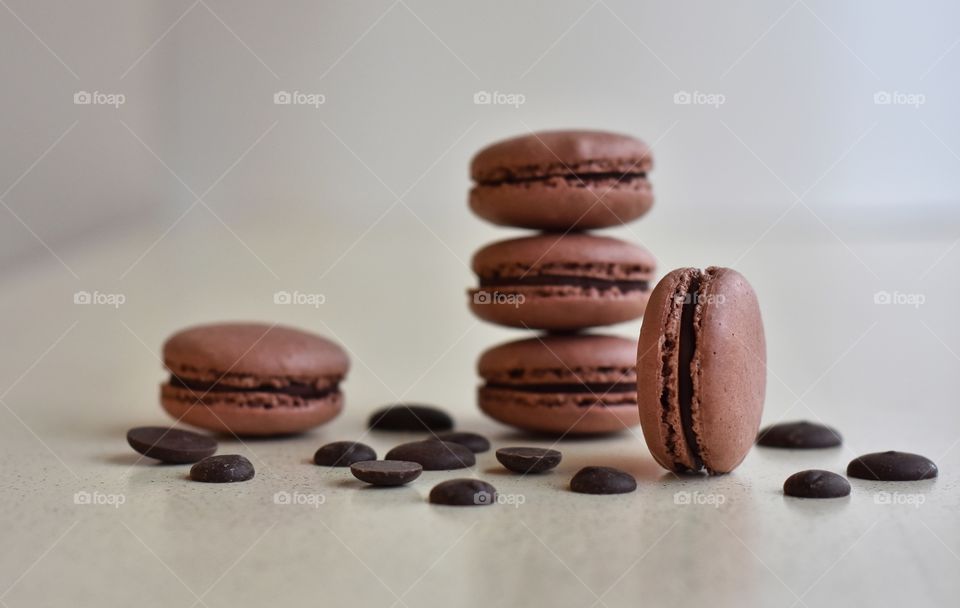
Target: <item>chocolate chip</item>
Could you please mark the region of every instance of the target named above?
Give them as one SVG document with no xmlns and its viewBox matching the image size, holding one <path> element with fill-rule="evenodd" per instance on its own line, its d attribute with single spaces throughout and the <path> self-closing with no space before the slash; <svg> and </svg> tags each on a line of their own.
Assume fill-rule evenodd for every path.
<svg viewBox="0 0 960 608">
<path fill-rule="evenodd" d="M 327 444 L 319 448 L 314 455 L 314 463 L 321 466 L 342 467 L 347 467 L 357 462 L 376 460 L 377 456 L 373 448 L 361 443 L 346 441 L 340 441 Z"/>
<path fill-rule="evenodd" d="M 806 421 L 797 421 L 777 424 L 769 426 L 761 430 L 757 438 L 757 444 L 766 447 L 798 449 L 807 449 L 826 448 L 840 446 L 842 442 L 842 438 L 838 431 L 828 426 Z"/>
<path fill-rule="evenodd" d="M 390 431 L 444 431 L 452 429 L 454 425 L 451 417 L 442 410 L 428 405 L 410 404 L 401 403 L 387 406 L 376 411 L 369 417 L 368 426 L 372 429 Z"/>
<path fill-rule="evenodd" d="M 583 468 L 571 479 L 570 488 L 574 492 L 590 494 L 616 494 L 633 492 L 637 486 L 635 479 L 627 473 L 616 468 L 597 466 L 589 466 Z"/>
<path fill-rule="evenodd" d="M 205 458 L 191 467 L 190 478 L 194 481 L 209 483 L 229 483 L 246 481 L 253 478 L 255 473 L 252 463 L 245 457 L 238 455 L 219 455 Z"/>
<path fill-rule="evenodd" d="M 476 463 L 474 454 L 468 449 L 460 444 L 430 439 L 402 444 L 389 451 L 385 456 L 385 460 L 396 460 L 416 462 L 423 466 L 423 470 L 452 470 L 472 466 Z"/>
<path fill-rule="evenodd" d="M 215 453 L 217 449 L 217 441 L 212 437 L 189 431 L 163 427 L 138 427 L 129 430 L 127 434 L 127 441 L 132 448 L 143 455 L 168 463 L 179 464 L 184 464 L 197 462 Z"/>
<path fill-rule="evenodd" d="M 938 474 L 938 468 L 934 462 L 923 456 L 915 454 L 895 451 L 882 452 L 866 454 L 853 460 L 847 466 L 847 476 L 868 480 L 885 481 L 911 481 L 936 478 Z"/>
<path fill-rule="evenodd" d="M 489 483 L 477 479 L 463 478 L 445 481 L 438 484 L 432 488 L 429 497 L 429 503 L 454 506 L 478 506 L 494 504 L 497 496 L 495 488 Z"/>
<path fill-rule="evenodd" d="M 523 474 L 544 472 L 554 468 L 561 462 L 562 454 L 558 450 L 529 447 L 508 447 L 496 450 L 496 458 L 503 466 L 512 471 Z"/>
<path fill-rule="evenodd" d="M 475 433 L 450 431 L 436 435 L 437 439 L 448 442 L 457 443 L 466 447 L 472 452 L 477 453 L 482 453 L 488 451 L 491 446 L 489 440 L 485 437 Z"/>
<path fill-rule="evenodd" d="M 835 498 L 849 496 L 851 489 L 850 483 L 843 477 L 829 471 L 819 470 L 805 470 L 792 475 L 784 482 L 783 491 L 785 495 L 802 498 Z"/>
<path fill-rule="evenodd" d="M 392 460 L 354 462 L 350 467 L 352 474 L 359 480 L 378 486 L 397 486 L 405 484 L 418 478 L 423 471 L 423 467 L 415 462 Z"/>
</svg>

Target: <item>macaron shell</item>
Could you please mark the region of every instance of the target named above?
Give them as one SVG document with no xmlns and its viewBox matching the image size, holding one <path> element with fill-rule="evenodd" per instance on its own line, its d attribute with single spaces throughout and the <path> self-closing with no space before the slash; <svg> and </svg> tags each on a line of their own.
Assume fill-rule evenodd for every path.
<svg viewBox="0 0 960 608">
<path fill-rule="evenodd" d="M 766 376 L 766 345 L 759 305 L 755 292 L 747 280 L 734 269 L 712 267 L 706 270 L 701 286 L 695 318 L 697 342 L 691 369 L 696 370 L 693 374 L 693 425 L 704 466 L 712 473 L 729 473 L 741 463 L 753 445 L 759 428 L 765 398 Z"/>
<path fill-rule="evenodd" d="M 676 382 L 672 381 L 678 372 L 678 348 L 682 307 L 682 300 L 676 296 L 685 292 L 692 276 L 698 269 L 682 268 L 670 272 L 661 279 L 650 295 L 650 300 L 645 313 L 638 343 L 637 372 L 639 416 L 646 444 L 655 460 L 666 469 L 673 471 L 696 468 L 685 443 L 679 408 Z"/>
<path fill-rule="evenodd" d="M 471 290 L 470 310 L 479 318 L 492 323 L 511 327 L 557 331 L 567 331 L 611 325 L 636 319 L 644 314 L 649 293 L 638 291 L 614 294 L 609 292 L 601 293 L 596 290 L 566 286 L 562 287 L 537 287 L 498 288 L 494 291 L 507 299 L 482 303 L 478 301 L 478 293 L 492 290 Z"/>
<path fill-rule="evenodd" d="M 521 276 L 546 272 L 569 276 L 585 276 L 615 280 L 650 280 L 656 268 L 656 258 L 644 248 L 636 244 L 615 238 L 576 233 L 559 234 L 547 233 L 498 241 L 485 246 L 476 252 L 472 260 L 472 269 L 478 277 L 501 276 Z"/>
<path fill-rule="evenodd" d="M 483 353 L 477 363 L 477 373 L 485 381 L 520 385 L 565 382 L 625 383 L 635 381 L 635 369 L 636 342 L 622 337 L 598 334 L 578 334 L 574 335 L 547 335 L 508 342 L 490 348 Z"/>
<path fill-rule="evenodd" d="M 163 385 L 161 391 L 161 405 L 175 419 L 200 428 L 241 436 L 265 436 L 297 433 L 325 423 L 337 416 L 343 408 L 343 394 L 335 393 L 321 399 L 303 400 L 298 407 L 262 407 L 262 399 L 289 397 L 270 393 L 209 393 L 202 396 L 202 404 L 196 401 L 202 395 L 186 389 Z M 260 406 L 249 407 L 245 405 L 245 400 L 254 398 L 260 400 Z"/>
<path fill-rule="evenodd" d="M 478 392 L 478 403 L 481 410 L 490 417 L 510 426 L 534 432 L 573 435 L 600 434 L 615 432 L 636 426 L 640 420 L 632 394 L 625 405 L 598 405 L 592 396 L 587 395 L 589 403 L 582 405 L 571 399 L 569 394 L 531 394 L 526 392 L 497 389 L 488 389 L 481 387 Z"/>
<path fill-rule="evenodd" d="M 497 181 L 505 179 L 538 177 L 543 175 L 568 173 L 573 170 L 579 173 L 644 172 L 651 170 L 653 163 L 652 151 L 644 142 L 636 138 L 611 132 L 579 130 L 545 131 L 515 137 L 492 144 L 476 154 L 471 163 L 471 176 L 476 182 Z"/>
<path fill-rule="evenodd" d="M 290 327 L 260 323 L 218 323 L 192 327 L 179 332 L 168 339 L 163 348 L 164 363 L 174 374 L 196 380 L 218 380 L 228 372 L 230 377 L 222 378 L 224 383 L 238 381 L 248 385 L 265 377 L 311 379 L 322 376 L 344 376 L 349 368 L 349 360 L 344 350 L 337 344 L 320 336 Z"/>
<path fill-rule="evenodd" d="M 581 180 L 556 177 L 543 181 L 508 182 L 486 185 L 478 185 L 471 190 L 469 201 L 471 210 L 480 217 L 498 225 L 545 230 L 563 231 L 570 229 L 584 230 L 616 226 L 642 217 L 653 205 L 652 187 L 647 179 L 630 179 Z"/>
</svg>

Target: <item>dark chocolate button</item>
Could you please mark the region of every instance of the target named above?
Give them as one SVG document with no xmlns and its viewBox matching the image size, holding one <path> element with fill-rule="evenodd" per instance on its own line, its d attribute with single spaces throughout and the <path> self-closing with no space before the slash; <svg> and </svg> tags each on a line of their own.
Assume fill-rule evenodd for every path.
<svg viewBox="0 0 960 608">
<path fill-rule="evenodd" d="M 253 478 L 255 473 L 252 463 L 246 458 L 240 455 L 219 455 L 205 458 L 193 466 L 190 471 L 190 477 L 193 481 L 209 483 L 229 483 L 246 481 Z"/>
<path fill-rule="evenodd" d="M 482 453 L 487 451 L 491 448 L 489 440 L 485 437 L 475 433 L 450 431 L 442 433 L 436 435 L 436 438 L 440 440 L 460 444 L 466 447 L 471 451 L 475 453 Z"/>
<path fill-rule="evenodd" d="M 459 444 L 431 439 L 422 441 L 406 443 L 395 447 L 386 454 L 385 460 L 394 460 L 409 461 L 418 463 L 426 470 L 453 470 L 473 466 L 475 462 L 475 456 L 470 450 Z"/>
<path fill-rule="evenodd" d="M 127 432 L 127 441 L 132 448 L 143 455 L 168 463 L 179 464 L 184 464 L 197 462 L 215 453 L 217 449 L 217 441 L 212 437 L 189 431 L 163 427 L 136 427 Z"/>
<path fill-rule="evenodd" d="M 354 462 L 350 467 L 351 472 L 357 479 L 376 486 L 397 486 L 405 484 L 418 478 L 424 469 L 420 464 L 413 462 L 393 460 Z"/>
<path fill-rule="evenodd" d="M 372 429 L 390 431 L 445 431 L 453 428 L 453 420 L 448 414 L 441 410 L 431 406 L 415 404 L 395 404 L 379 409 L 369 417 L 368 426 Z"/>
<path fill-rule="evenodd" d="M 828 426 L 806 421 L 797 421 L 777 424 L 769 426 L 761 430 L 757 438 L 757 444 L 766 447 L 797 449 L 809 449 L 826 448 L 840 446 L 842 442 L 842 438 L 838 431 Z"/>
<path fill-rule="evenodd" d="M 480 506 L 494 504 L 497 496 L 495 488 L 489 483 L 476 479 L 464 478 L 445 481 L 438 484 L 432 488 L 429 497 L 429 503 L 454 506 Z"/>
<path fill-rule="evenodd" d="M 912 481 L 936 478 L 938 474 L 937 464 L 922 455 L 893 451 L 882 452 L 866 454 L 853 460 L 848 464 L 847 471 L 848 476 L 861 479 L 881 481 Z"/>
<path fill-rule="evenodd" d="M 590 466 L 582 468 L 571 480 L 570 489 L 575 492 L 590 494 L 619 494 L 633 492 L 637 486 L 635 479 L 627 473 L 616 468 L 599 466 Z"/>
<path fill-rule="evenodd" d="M 792 475 L 784 482 L 783 491 L 785 495 L 802 498 L 835 498 L 849 496 L 851 489 L 850 483 L 843 477 L 829 471 L 819 470 L 805 470 Z"/>
<path fill-rule="evenodd" d="M 558 450 L 529 447 L 508 447 L 496 450 L 496 458 L 503 466 L 512 471 L 523 474 L 544 472 L 554 468 L 561 462 L 562 454 Z"/>
<path fill-rule="evenodd" d="M 314 463 L 321 466 L 342 467 L 347 467 L 357 462 L 376 460 L 377 456 L 375 451 L 370 447 L 361 443 L 346 441 L 340 441 L 327 444 L 319 448 L 314 455 Z"/>
</svg>

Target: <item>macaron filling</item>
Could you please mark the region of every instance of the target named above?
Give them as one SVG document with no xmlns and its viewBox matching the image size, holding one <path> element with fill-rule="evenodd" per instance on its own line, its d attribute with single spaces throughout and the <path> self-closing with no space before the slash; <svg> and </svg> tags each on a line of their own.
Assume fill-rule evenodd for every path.
<svg viewBox="0 0 960 608">
<path fill-rule="evenodd" d="M 504 176 L 498 179 L 478 181 L 478 185 L 485 186 L 516 185 L 548 181 L 554 178 L 560 178 L 570 182 L 596 183 L 603 182 L 628 183 L 635 180 L 646 180 L 647 176 L 646 172 L 617 172 L 613 171 L 609 172 L 580 173 L 568 171 L 547 173 L 539 175 L 514 175 Z"/>
<path fill-rule="evenodd" d="M 695 324 L 695 314 L 697 306 L 701 280 L 699 274 L 691 277 L 686 293 L 682 295 L 683 301 L 681 314 L 678 350 L 678 385 L 677 390 L 682 430 L 689 455 L 694 465 L 694 470 L 700 470 L 703 466 L 696 435 L 694 430 L 692 405 L 694 397 L 694 389 L 692 373 L 692 364 L 696 348 L 697 338 Z"/>
<path fill-rule="evenodd" d="M 590 277 L 585 277 L 565 275 L 555 275 L 533 274 L 516 277 L 505 277 L 499 276 L 480 279 L 480 287 L 543 286 L 568 286 L 594 288 L 603 291 L 611 289 L 618 289 L 622 292 L 639 291 L 649 291 L 649 280 L 613 280 Z"/>
<path fill-rule="evenodd" d="M 515 384 L 487 382 L 483 388 L 516 391 L 534 393 L 568 393 L 604 395 L 608 393 L 615 393 L 636 392 L 636 382 L 587 382 L 578 384 L 552 383 L 530 384 Z"/>
<path fill-rule="evenodd" d="M 669 301 L 669 310 L 660 349 L 660 415 L 661 433 L 670 462 L 663 465 L 677 472 L 701 471 L 704 466 L 694 422 L 694 411 L 697 400 L 697 387 L 694 381 L 694 373 L 697 350 L 698 307 L 706 278 L 699 269 L 689 268 L 679 277 Z"/>
<path fill-rule="evenodd" d="M 269 384 L 262 384 L 258 386 L 241 387 L 224 385 L 219 383 L 185 379 L 172 374 L 169 381 L 169 386 L 190 390 L 201 394 L 212 393 L 266 393 L 287 395 L 307 400 L 322 399 L 339 392 L 338 381 L 321 388 L 314 385 L 300 382 L 290 382 L 283 386 L 276 386 Z"/>
</svg>

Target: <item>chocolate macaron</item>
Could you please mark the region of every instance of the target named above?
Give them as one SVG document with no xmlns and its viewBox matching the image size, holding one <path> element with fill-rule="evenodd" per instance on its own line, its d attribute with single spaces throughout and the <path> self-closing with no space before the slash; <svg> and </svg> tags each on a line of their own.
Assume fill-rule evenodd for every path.
<svg viewBox="0 0 960 608">
<path fill-rule="evenodd" d="M 495 224 L 545 230 L 592 229 L 618 225 L 642 217 L 653 204 L 652 188 L 646 176 L 653 166 L 652 150 L 643 142 L 630 136 L 598 131 L 548 131 L 520 136 L 493 144 L 480 151 L 471 162 L 471 176 L 475 183 L 470 195 L 470 207 L 477 215 Z"/>
<path fill-rule="evenodd" d="M 344 406 L 340 385 L 349 368 L 349 359 L 341 347 L 325 338 L 289 327 L 257 323 L 220 323 L 187 328 L 169 338 L 163 348 L 164 363 L 172 376 L 161 387 L 161 401 L 165 410 L 176 419 L 206 429 L 240 435 L 271 435 L 301 432 L 326 422 L 336 416 Z"/>
<path fill-rule="evenodd" d="M 653 290 L 640 334 L 637 363 L 638 395 L 641 422 L 646 442 L 653 456 L 663 467 L 678 472 L 697 472 L 705 469 L 710 474 L 728 473 L 740 464 L 754 443 L 763 409 L 766 381 L 764 332 L 757 298 L 753 289 L 742 275 L 732 269 L 711 267 L 704 271 L 694 268 L 682 268 L 667 274 Z"/>
<path fill-rule="evenodd" d="M 508 326 L 558 331 L 568 331 L 629 321 L 643 315 L 656 265 L 655 258 L 643 247 L 618 239 L 575 233 L 564 234 L 543 234 L 500 241 L 484 247 L 474 255 L 472 265 L 480 285 L 470 291 L 470 307 L 476 316 L 490 322 Z"/>
<path fill-rule="evenodd" d="M 636 425 L 639 421 L 636 398 L 636 342 L 624 338 L 601 335 L 549 335 L 501 344 L 486 351 L 478 360 L 478 372 L 484 383 L 478 390 L 478 403 L 481 410 L 492 418 L 509 425 L 534 432 L 581 435 L 617 432 Z"/>
</svg>

